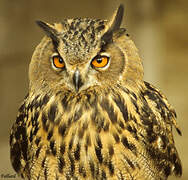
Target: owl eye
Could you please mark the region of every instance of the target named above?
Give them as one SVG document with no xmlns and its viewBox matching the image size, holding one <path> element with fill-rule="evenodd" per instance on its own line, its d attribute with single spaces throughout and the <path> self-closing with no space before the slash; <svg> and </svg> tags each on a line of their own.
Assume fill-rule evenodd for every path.
<svg viewBox="0 0 188 180">
<path fill-rule="evenodd" d="M 91 65 L 96 68 L 103 68 L 107 65 L 109 61 L 109 57 L 105 56 L 98 56 L 96 57 L 92 60 Z"/>
<path fill-rule="evenodd" d="M 53 55 L 52 59 L 54 67 L 57 68 L 61 69 L 65 68 L 65 64 L 62 58 L 58 55 L 54 56 Z"/>
</svg>

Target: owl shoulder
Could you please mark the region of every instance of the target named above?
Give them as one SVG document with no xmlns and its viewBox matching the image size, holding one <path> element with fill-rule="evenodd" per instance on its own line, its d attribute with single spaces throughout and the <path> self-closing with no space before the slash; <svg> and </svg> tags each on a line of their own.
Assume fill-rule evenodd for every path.
<svg viewBox="0 0 188 180">
<path fill-rule="evenodd" d="M 151 84 L 147 82 L 144 82 L 145 88 L 145 92 L 144 90 L 143 94 L 146 99 L 146 100 L 151 101 L 155 103 L 155 108 L 157 109 L 161 116 L 164 121 L 171 124 L 176 128 L 177 132 L 181 135 L 181 132 L 176 121 L 177 116 L 175 111 L 171 104 L 169 102 L 165 95 L 157 88 Z"/>
</svg>

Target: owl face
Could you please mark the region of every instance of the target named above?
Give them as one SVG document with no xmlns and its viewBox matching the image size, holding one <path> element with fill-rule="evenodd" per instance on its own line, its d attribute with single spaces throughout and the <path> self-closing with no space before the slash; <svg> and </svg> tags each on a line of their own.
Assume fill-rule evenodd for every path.
<svg viewBox="0 0 188 180">
<path fill-rule="evenodd" d="M 76 93 L 96 87 L 109 87 L 116 84 L 121 78 L 126 62 L 126 54 L 122 52 L 122 50 L 119 44 L 118 39 L 125 35 L 125 29 L 120 29 L 120 26 L 123 14 L 123 8 L 120 6 L 110 22 L 102 20 L 84 19 L 79 18 L 71 19 L 66 19 L 60 23 L 52 25 L 39 21 L 36 23 L 43 29 L 47 36 L 42 41 L 36 49 L 32 58 L 29 71 L 30 79 L 30 87 L 37 90 L 37 89 L 42 88 L 46 90 L 58 91 L 63 89 Z"/>
</svg>

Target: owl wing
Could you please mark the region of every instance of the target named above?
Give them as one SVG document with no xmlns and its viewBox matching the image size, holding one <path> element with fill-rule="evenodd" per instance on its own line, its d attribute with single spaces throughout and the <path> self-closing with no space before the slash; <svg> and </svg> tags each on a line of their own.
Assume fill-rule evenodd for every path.
<svg viewBox="0 0 188 180">
<path fill-rule="evenodd" d="M 180 131 L 176 122 L 176 115 L 175 111 L 169 103 L 166 97 L 156 88 L 150 84 L 146 82 L 144 82 L 146 89 L 142 92 L 143 102 L 145 102 L 151 111 L 150 115 L 154 115 L 151 117 L 152 121 L 152 125 L 150 124 L 151 120 L 149 121 L 144 118 L 147 114 L 147 110 L 142 109 L 141 118 L 143 119 L 143 123 L 146 130 L 146 136 L 148 147 L 147 145 L 147 150 L 153 160 L 158 168 L 163 170 L 164 174 L 168 177 L 170 174 L 174 174 L 177 176 L 181 176 L 182 174 L 182 169 L 181 162 L 176 149 L 175 147 L 174 140 L 172 132 L 172 127 L 174 126 L 179 134 L 181 135 L 181 131 Z"/>
<path fill-rule="evenodd" d="M 27 164 L 26 164 L 28 161 L 28 154 L 27 156 L 28 147 L 29 141 L 28 143 L 28 138 L 26 130 L 27 111 L 26 106 L 25 108 L 25 99 L 24 101 L 21 106 L 20 106 L 18 115 L 16 120 L 12 127 L 10 137 L 10 156 L 12 165 L 14 169 L 17 173 L 23 177 L 24 177 L 24 169 Z M 26 99 L 28 97 L 24 98 Z"/>
</svg>

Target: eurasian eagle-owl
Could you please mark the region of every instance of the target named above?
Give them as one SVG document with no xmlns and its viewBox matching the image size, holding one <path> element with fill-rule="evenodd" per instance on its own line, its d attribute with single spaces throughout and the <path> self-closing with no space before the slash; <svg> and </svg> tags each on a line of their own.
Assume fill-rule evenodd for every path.
<svg viewBox="0 0 188 180">
<path fill-rule="evenodd" d="M 181 177 L 182 172 L 181 163 L 174 142 L 172 131 L 173 125 L 181 135 L 175 120 L 176 114 L 164 95 L 156 88 L 143 80 L 143 66 L 136 47 L 133 42 L 127 34 L 125 29 L 120 27 L 123 15 L 123 8 L 121 4 L 110 21 L 95 19 L 83 18 L 65 19 L 60 23 L 50 24 L 40 21 L 36 22 L 44 31 L 46 35 L 37 47 L 32 57 L 29 69 L 29 93 L 25 98 L 19 110 L 17 118 L 12 128 L 10 137 L 11 161 L 14 169 L 22 178 L 31 180 L 40 179 L 63 179 L 92 179 L 153 180 L 166 180 L 171 173 Z"/>
</svg>

